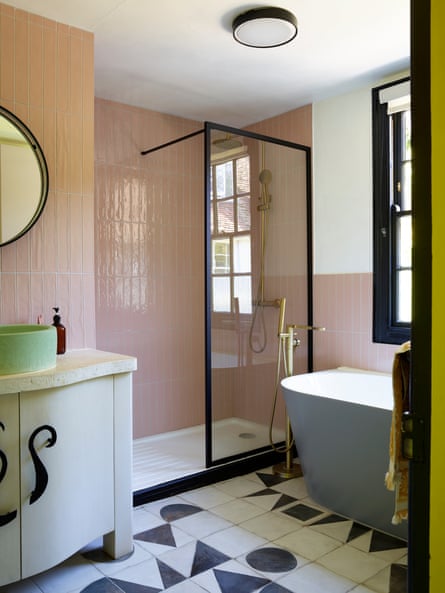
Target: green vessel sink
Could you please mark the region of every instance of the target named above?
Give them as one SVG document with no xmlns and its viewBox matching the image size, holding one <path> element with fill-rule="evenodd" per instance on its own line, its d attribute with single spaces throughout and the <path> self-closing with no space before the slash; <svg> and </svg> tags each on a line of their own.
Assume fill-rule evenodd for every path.
<svg viewBox="0 0 445 593">
<path fill-rule="evenodd" d="M 17 325 L 0 325 L 0 375 L 7 375 L 44 370 L 56 366 L 57 336 L 55 326 L 15 324 Z"/>
</svg>

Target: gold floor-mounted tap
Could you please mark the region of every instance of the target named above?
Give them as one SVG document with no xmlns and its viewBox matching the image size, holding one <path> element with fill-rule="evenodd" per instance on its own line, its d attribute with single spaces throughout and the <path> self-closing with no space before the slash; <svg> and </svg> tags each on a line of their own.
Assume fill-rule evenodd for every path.
<svg viewBox="0 0 445 593">
<path fill-rule="evenodd" d="M 283 331 L 284 323 L 285 297 L 281 301 L 280 311 L 279 328 L 278 335 L 280 342 L 283 346 L 284 356 L 284 364 L 286 377 L 293 375 L 293 355 L 295 348 L 300 345 L 300 341 L 295 330 L 300 329 L 311 331 L 325 331 L 325 327 L 319 327 L 306 325 L 290 324 L 286 326 L 286 332 Z M 285 461 L 273 466 L 273 473 L 284 478 L 302 477 L 303 473 L 300 465 L 293 462 L 293 449 L 294 441 L 289 417 L 286 411 L 286 444 L 285 449 L 286 457 Z"/>
</svg>

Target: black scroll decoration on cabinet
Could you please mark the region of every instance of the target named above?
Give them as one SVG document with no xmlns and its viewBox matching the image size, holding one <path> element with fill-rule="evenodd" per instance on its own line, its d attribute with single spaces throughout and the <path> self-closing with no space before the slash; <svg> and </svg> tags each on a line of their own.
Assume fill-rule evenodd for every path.
<svg viewBox="0 0 445 593">
<path fill-rule="evenodd" d="M 5 477 L 7 470 L 8 464 L 7 457 L 3 450 L 0 450 L 0 461 L 1 465 L 0 470 L 0 484 Z M 0 527 L 1 527 L 9 523 L 15 519 L 17 515 L 17 509 L 6 514 L 0 515 Z M 4 431 L 6 426 L 0 421 L 0 428 Z"/>
<path fill-rule="evenodd" d="M 35 488 L 32 492 L 30 498 L 30 504 L 32 504 L 38 500 L 43 494 L 48 484 L 48 473 L 43 463 L 40 459 L 35 449 L 34 442 L 35 439 L 39 433 L 45 430 L 49 431 L 51 435 L 43 445 L 48 448 L 55 445 L 57 438 L 57 434 L 55 428 L 49 425 L 42 425 L 34 430 L 31 435 L 28 442 L 28 447 L 35 467 L 36 481 Z"/>
</svg>

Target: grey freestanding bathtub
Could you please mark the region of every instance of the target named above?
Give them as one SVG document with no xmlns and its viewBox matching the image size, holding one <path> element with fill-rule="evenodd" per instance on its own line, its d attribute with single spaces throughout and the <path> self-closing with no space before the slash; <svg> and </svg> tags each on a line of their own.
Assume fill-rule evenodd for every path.
<svg viewBox="0 0 445 593">
<path fill-rule="evenodd" d="M 364 371 L 342 367 L 338 369 L 293 376 L 283 379 L 281 384 L 302 470 L 310 497 L 317 503 L 341 515 L 400 538 L 407 539 L 407 521 L 395 526 L 391 521 L 394 511 L 394 492 L 388 491 L 384 482 L 389 460 L 389 442 L 393 403 L 391 374 Z"/>
</svg>

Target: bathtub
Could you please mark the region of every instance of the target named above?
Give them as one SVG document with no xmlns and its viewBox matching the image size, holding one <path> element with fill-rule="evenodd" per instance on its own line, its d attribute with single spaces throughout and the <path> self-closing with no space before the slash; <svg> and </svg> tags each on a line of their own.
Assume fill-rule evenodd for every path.
<svg viewBox="0 0 445 593">
<path fill-rule="evenodd" d="M 341 515 L 400 538 L 407 539 L 407 522 L 397 525 L 391 523 L 394 510 L 394 492 L 387 491 L 384 481 L 389 459 L 389 441 L 393 402 L 391 374 L 364 371 L 342 367 L 338 369 L 292 376 L 282 380 L 281 384 L 294 437 L 309 496 L 317 503 Z"/>
</svg>

